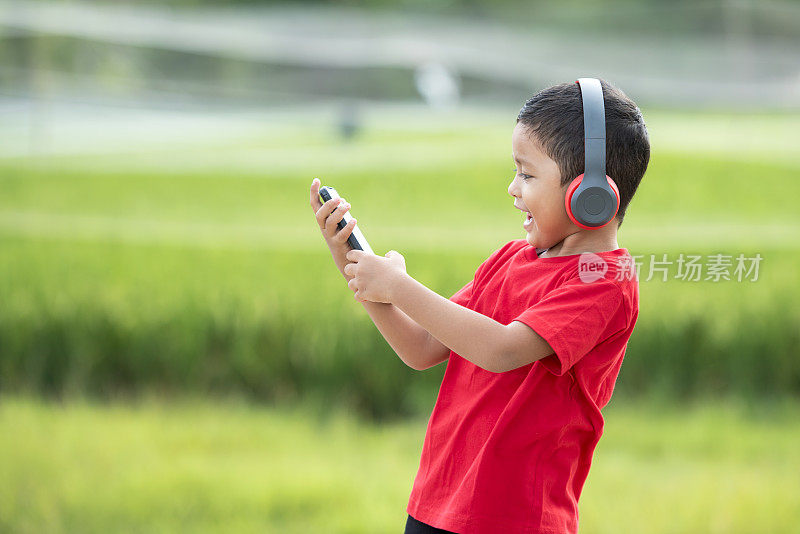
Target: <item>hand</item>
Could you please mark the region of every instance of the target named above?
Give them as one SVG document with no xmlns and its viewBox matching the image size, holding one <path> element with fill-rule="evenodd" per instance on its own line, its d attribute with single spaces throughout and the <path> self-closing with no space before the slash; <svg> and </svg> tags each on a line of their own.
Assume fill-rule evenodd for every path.
<svg viewBox="0 0 800 534">
<path fill-rule="evenodd" d="M 348 287 L 355 292 L 354 298 L 359 301 L 368 301 L 386 303 L 392 303 L 392 292 L 400 278 L 406 274 L 405 259 L 401 254 L 393 250 L 387 252 L 385 258 L 358 250 L 351 250 L 346 255 L 346 259 L 353 262 L 346 265 L 343 273 L 354 276 L 348 283 Z"/>
<path fill-rule="evenodd" d="M 345 256 L 352 249 L 347 240 L 356 224 L 356 219 L 352 219 L 345 228 L 339 229 L 337 225 L 343 218 L 350 205 L 343 199 L 331 199 L 323 204 L 319 198 L 320 181 L 315 178 L 312 182 L 310 190 L 310 205 L 315 214 L 318 224 L 333 257 L 335 264 L 346 280 L 350 279 L 343 271 L 348 262 Z"/>
</svg>

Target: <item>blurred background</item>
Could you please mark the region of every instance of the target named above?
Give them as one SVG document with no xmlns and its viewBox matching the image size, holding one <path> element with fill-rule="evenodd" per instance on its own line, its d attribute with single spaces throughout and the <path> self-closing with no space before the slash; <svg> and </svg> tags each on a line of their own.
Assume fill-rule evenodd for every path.
<svg viewBox="0 0 800 534">
<path fill-rule="evenodd" d="M 396 249 L 405 256 L 409 274 L 447 298 L 473 277 L 476 267 L 505 242 L 526 236 L 507 188 L 513 176 L 510 140 L 517 113 L 525 100 L 548 85 L 599 76 L 619 87 L 641 107 L 651 137 L 651 164 L 626 215 L 618 242 L 640 260 L 640 313 L 611 402 L 602 412 L 607 422 L 581 500 L 581 532 L 795 532 L 800 518 L 800 287 L 797 266 L 800 259 L 800 2 L 743 0 L 681 1 L 362 0 L 294 3 L 197 0 L 0 2 L 0 532 L 401 532 L 426 429 L 446 365 L 419 372 L 405 366 L 378 332 L 335 268 L 309 205 L 309 186 L 315 177 L 341 192 L 377 254 Z M 715 254 L 729 259 L 728 279 L 703 275 L 696 281 L 679 277 L 678 257 L 698 256 L 706 269 Z M 739 255 L 761 261 L 740 280 L 734 271 Z"/>
</svg>

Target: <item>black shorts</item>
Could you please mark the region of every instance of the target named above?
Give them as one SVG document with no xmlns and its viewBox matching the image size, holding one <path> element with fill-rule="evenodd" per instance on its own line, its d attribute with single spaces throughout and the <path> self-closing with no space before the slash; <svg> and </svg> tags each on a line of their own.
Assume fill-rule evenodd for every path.
<svg viewBox="0 0 800 534">
<path fill-rule="evenodd" d="M 457 534 L 450 531 L 434 527 L 420 521 L 409 515 L 408 516 L 404 534 Z"/>
</svg>

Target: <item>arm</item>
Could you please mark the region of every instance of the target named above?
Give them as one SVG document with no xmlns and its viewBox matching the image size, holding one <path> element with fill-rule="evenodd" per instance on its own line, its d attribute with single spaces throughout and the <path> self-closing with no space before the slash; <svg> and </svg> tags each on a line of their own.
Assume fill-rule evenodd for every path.
<svg viewBox="0 0 800 534">
<path fill-rule="evenodd" d="M 506 326 L 484 315 L 464 307 L 437 294 L 404 272 L 393 286 L 391 297 L 392 303 L 442 344 L 479 367 L 492 372 L 499 373 L 512 370 L 545 357 L 554 352 L 548 343 L 532 329 L 523 323 L 515 321 Z"/>
<path fill-rule="evenodd" d="M 448 358 L 450 350 L 430 335 L 431 334 L 393 304 L 364 301 L 363 305 L 372 320 L 383 336 L 403 362 L 413 369 L 421 371 L 437 364 Z"/>
</svg>

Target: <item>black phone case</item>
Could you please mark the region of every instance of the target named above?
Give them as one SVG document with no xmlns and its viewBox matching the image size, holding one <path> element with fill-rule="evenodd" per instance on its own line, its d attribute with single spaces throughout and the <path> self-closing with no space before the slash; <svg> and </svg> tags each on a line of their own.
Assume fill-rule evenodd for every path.
<svg viewBox="0 0 800 534">
<path fill-rule="evenodd" d="M 351 233 L 348 237 L 348 242 L 351 247 L 356 250 L 363 250 L 363 248 L 355 236 Z M 320 196 L 324 202 L 332 199 L 332 196 L 328 190 L 328 186 L 323 186 L 319 191 Z M 343 218 L 337 224 L 337 226 L 340 230 L 344 228 L 347 224 Z"/>
</svg>

